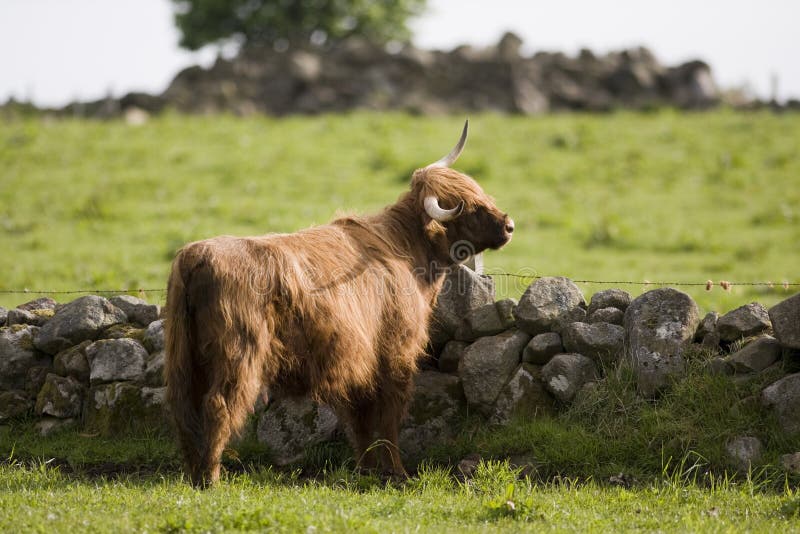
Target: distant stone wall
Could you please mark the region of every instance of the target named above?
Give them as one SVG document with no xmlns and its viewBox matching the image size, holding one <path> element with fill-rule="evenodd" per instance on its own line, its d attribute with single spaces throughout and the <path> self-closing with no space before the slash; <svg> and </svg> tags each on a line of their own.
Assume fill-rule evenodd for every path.
<svg viewBox="0 0 800 534">
<path fill-rule="evenodd" d="M 641 396 L 654 397 L 685 373 L 688 358 L 701 358 L 707 372 L 734 375 L 737 381 L 766 376 L 775 378 L 759 395 L 764 410 L 773 412 L 787 434 L 800 433 L 800 374 L 786 371 L 800 365 L 800 293 L 768 309 L 754 302 L 722 315 L 712 312 L 701 318 L 697 306 L 688 295 L 672 288 L 654 289 L 634 299 L 621 289 L 598 291 L 587 304 L 579 288 L 566 277 L 538 278 L 519 299 L 495 300 L 493 280 L 461 266 L 447 277 L 433 320 L 430 354 L 422 360 L 409 413 L 401 432 L 401 449 L 411 462 L 421 459 L 430 445 L 445 445 L 454 439 L 461 417 L 467 412 L 480 414 L 489 425 L 506 425 L 515 418 L 555 413 L 586 393 L 620 364 L 631 367 Z M 0 309 L 0 421 L 34 416 L 43 435 L 70 425 L 106 435 L 137 428 L 167 428 L 162 373 L 164 361 L 163 323 L 158 307 L 128 295 L 106 299 L 90 295 L 62 305 L 48 298 L 37 299 L 10 310 Z M 309 446 L 329 439 L 342 430 L 332 410 L 303 398 L 289 398 L 256 405 L 255 434 L 271 450 L 276 464 L 288 464 L 301 458 Z M 731 446 L 732 455 L 759 449 L 752 436 L 740 436 Z"/>
<path fill-rule="evenodd" d="M 494 111 L 524 114 L 536 114 L 554 110 L 580 110 L 603 111 L 619 108 L 639 109 L 663 106 L 691 109 L 706 108 L 719 103 L 720 97 L 709 66 L 701 61 L 692 61 L 676 66 L 663 66 L 648 49 L 639 48 L 599 55 L 583 49 L 575 58 L 559 53 L 540 52 L 531 56 L 523 55 L 521 38 L 509 32 L 496 45 L 485 48 L 462 46 L 448 52 L 424 50 L 409 46 L 390 51 L 357 38 L 352 38 L 329 48 L 292 49 L 280 52 L 267 48 L 246 48 L 233 60 L 218 59 L 208 70 L 198 66 L 187 68 L 178 74 L 162 95 L 133 93 L 120 98 L 73 104 L 62 110 L 66 113 L 98 117 L 112 116 L 135 109 L 153 113 L 168 107 L 191 113 L 233 112 L 239 114 L 264 113 L 275 115 L 329 112 L 357 109 L 398 110 L 421 113 L 449 113 L 469 111 Z"/>
</svg>

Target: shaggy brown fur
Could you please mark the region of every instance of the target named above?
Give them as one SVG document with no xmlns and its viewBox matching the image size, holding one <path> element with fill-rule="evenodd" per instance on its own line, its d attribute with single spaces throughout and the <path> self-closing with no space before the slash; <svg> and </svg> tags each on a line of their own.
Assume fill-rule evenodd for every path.
<svg viewBox="0 0 800 534">
<path fill-rule="evenodd" d="M 472 179 L 448 168 L 430 167 L 414 172 L 411 190 L 377 216 L 345 217 L 326 225 L 290 234 L 239 238 L 224 236 L 188 244 L 176 255 L 170 275 L 166 308 L 166 366 L 167 401 L 172 413 L 188 472 L 194 485 L 212 484 L 219 476 L 221 454 L 231 435 L 240 430 L 260 390 L 266 388 L 271 396 L 286 394 L 309 394 L 316 400 L 330 404 L 350 427 L 356 457 L 363 467 L 377 467 L 378 460 L 368 448 L 377 439 L 389 445 L 381 450 L 380 467 L 397 476 L 406 475 L 397 449 L 399 425 L 408 404 L 417 360 L 426 343 L 429 317 L 446 268 L 453 264 L 449 248 L 460 239 L 471 242 L 476 251 L 503 246 L 509 239 L 514 225 Z M 443 209 L 465 203 L 463 214 L 445 224 L 431 219 L 424 210 L 423 199 L 430 194 L 437 196 Z"/>
</svg>

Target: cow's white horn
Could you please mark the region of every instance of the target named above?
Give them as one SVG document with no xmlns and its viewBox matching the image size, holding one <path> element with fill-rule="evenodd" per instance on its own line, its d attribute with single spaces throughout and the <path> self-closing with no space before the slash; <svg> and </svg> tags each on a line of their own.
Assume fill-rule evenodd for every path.
<svg viewBox="0 0 800 534">
<path fill-rule="evenodd" d="M 433 219 L 440 222 L 446 222 L 454 219 L 460 215 L 464 207 L 464 202 L 462 201 L 457 207 L 450 209 L 444 209 L 439 206 L 438 199 L 434 196 L 429 196 L 424 199 L 424 205 L 426 213 Z"/>
<path fill-rule="evenodd" d="M 456 146 L 452 149 L 450 153 L 439 160 L 429 165 L 429 167 L 450 167 L 458 159 L 464 148 L 466 143 L 468 132 L 468 121 L 466 119 L 461 136 Z"/>
</svg>

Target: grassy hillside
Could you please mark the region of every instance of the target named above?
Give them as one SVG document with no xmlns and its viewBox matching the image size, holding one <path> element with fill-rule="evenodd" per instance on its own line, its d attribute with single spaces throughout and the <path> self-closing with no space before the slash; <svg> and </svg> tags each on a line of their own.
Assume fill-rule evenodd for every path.
<svg viewBox="0 0 800 534">
<path fill-rule="evenodd" d="M 406 187 L 411 171 L 442 156 L 456 141 L 463 118 L 358 113 L 322 117 L 264 118 L 162 116 L 136 128 L 119 121 L 103 122 L 33 119 L 3 120 L 0 132 L 0 290 L 21 289 L 163 288 L 173 253 L 182 243 L 215 235 L 285 232 L 325 222 L 340 211 L 371 212 L 394 200 Z M 514 240 L 508 247 L 485 258 L 488 270 L 568 276 L 580 280 L 702 282 L 706 280 L 799 281 L 800 247 L 800 160 L 797 156 L 800 115 L 740 114 L 725 111 L 687 115 L 667 111 L 652 114 L 558 115 L 536 118 L 481 115 L 471 117 L 471 141 L 456 167 L 476 177 L 518 223 Z M 753 299 L 770 304 L 787 296 L 782 289 L 735 287 L 731 293 L 684 286 L 704 308 L 725 311 Z M 527 283 L 514 278 L 497 277 L 500 295 L 519 296 Z M 0 305 L 12 306 L 33 297 L 0 293 Z M 581 284 L 587 296 L 607 285 Z M 164 295 L 156 292 L 146 298 L 158 302 Z M 625 287 L 637 295 L 642 286 Z"/>
</svg>

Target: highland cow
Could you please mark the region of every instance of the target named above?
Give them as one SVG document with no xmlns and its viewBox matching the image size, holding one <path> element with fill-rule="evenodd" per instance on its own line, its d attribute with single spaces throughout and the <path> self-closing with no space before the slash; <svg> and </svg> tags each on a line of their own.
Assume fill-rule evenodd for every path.
<svg viewBox="0 0 800 534">
<path fill-rule="evenodd" d="M 460 141 L 446 157 L 413 173 L 410 190 L 376 216 L 346 216 L 326 225 L 288 234 L 247 237 L 218 237 L 188 244 L 177 253 L 169 279 L 166 312 L 166 365 L 167 398 L 189 476 L 195 485 L 206 486 L 219 478 L 221 454 L 230 437 L 240 430 L 260 391 L 270 396 L 306 394 L 333 407 L 347 425 L 358 464 L 365 469 L 381 468 L 388 475 L 407 477 L 398 448 L 399 425 L 407 407 L 419 357 L 427 344 L 429 319 L 445 274 L 460 258 L 453 250 L 464 244 L 474 253 L 501 247 L 510 240 L 515 225 L 473 179 L 449 168 L 463 150 L 468 131 L 466 123 Z M 370 447 L 377 439 L 383 445 L 378 452 Z"/>
</svg>

